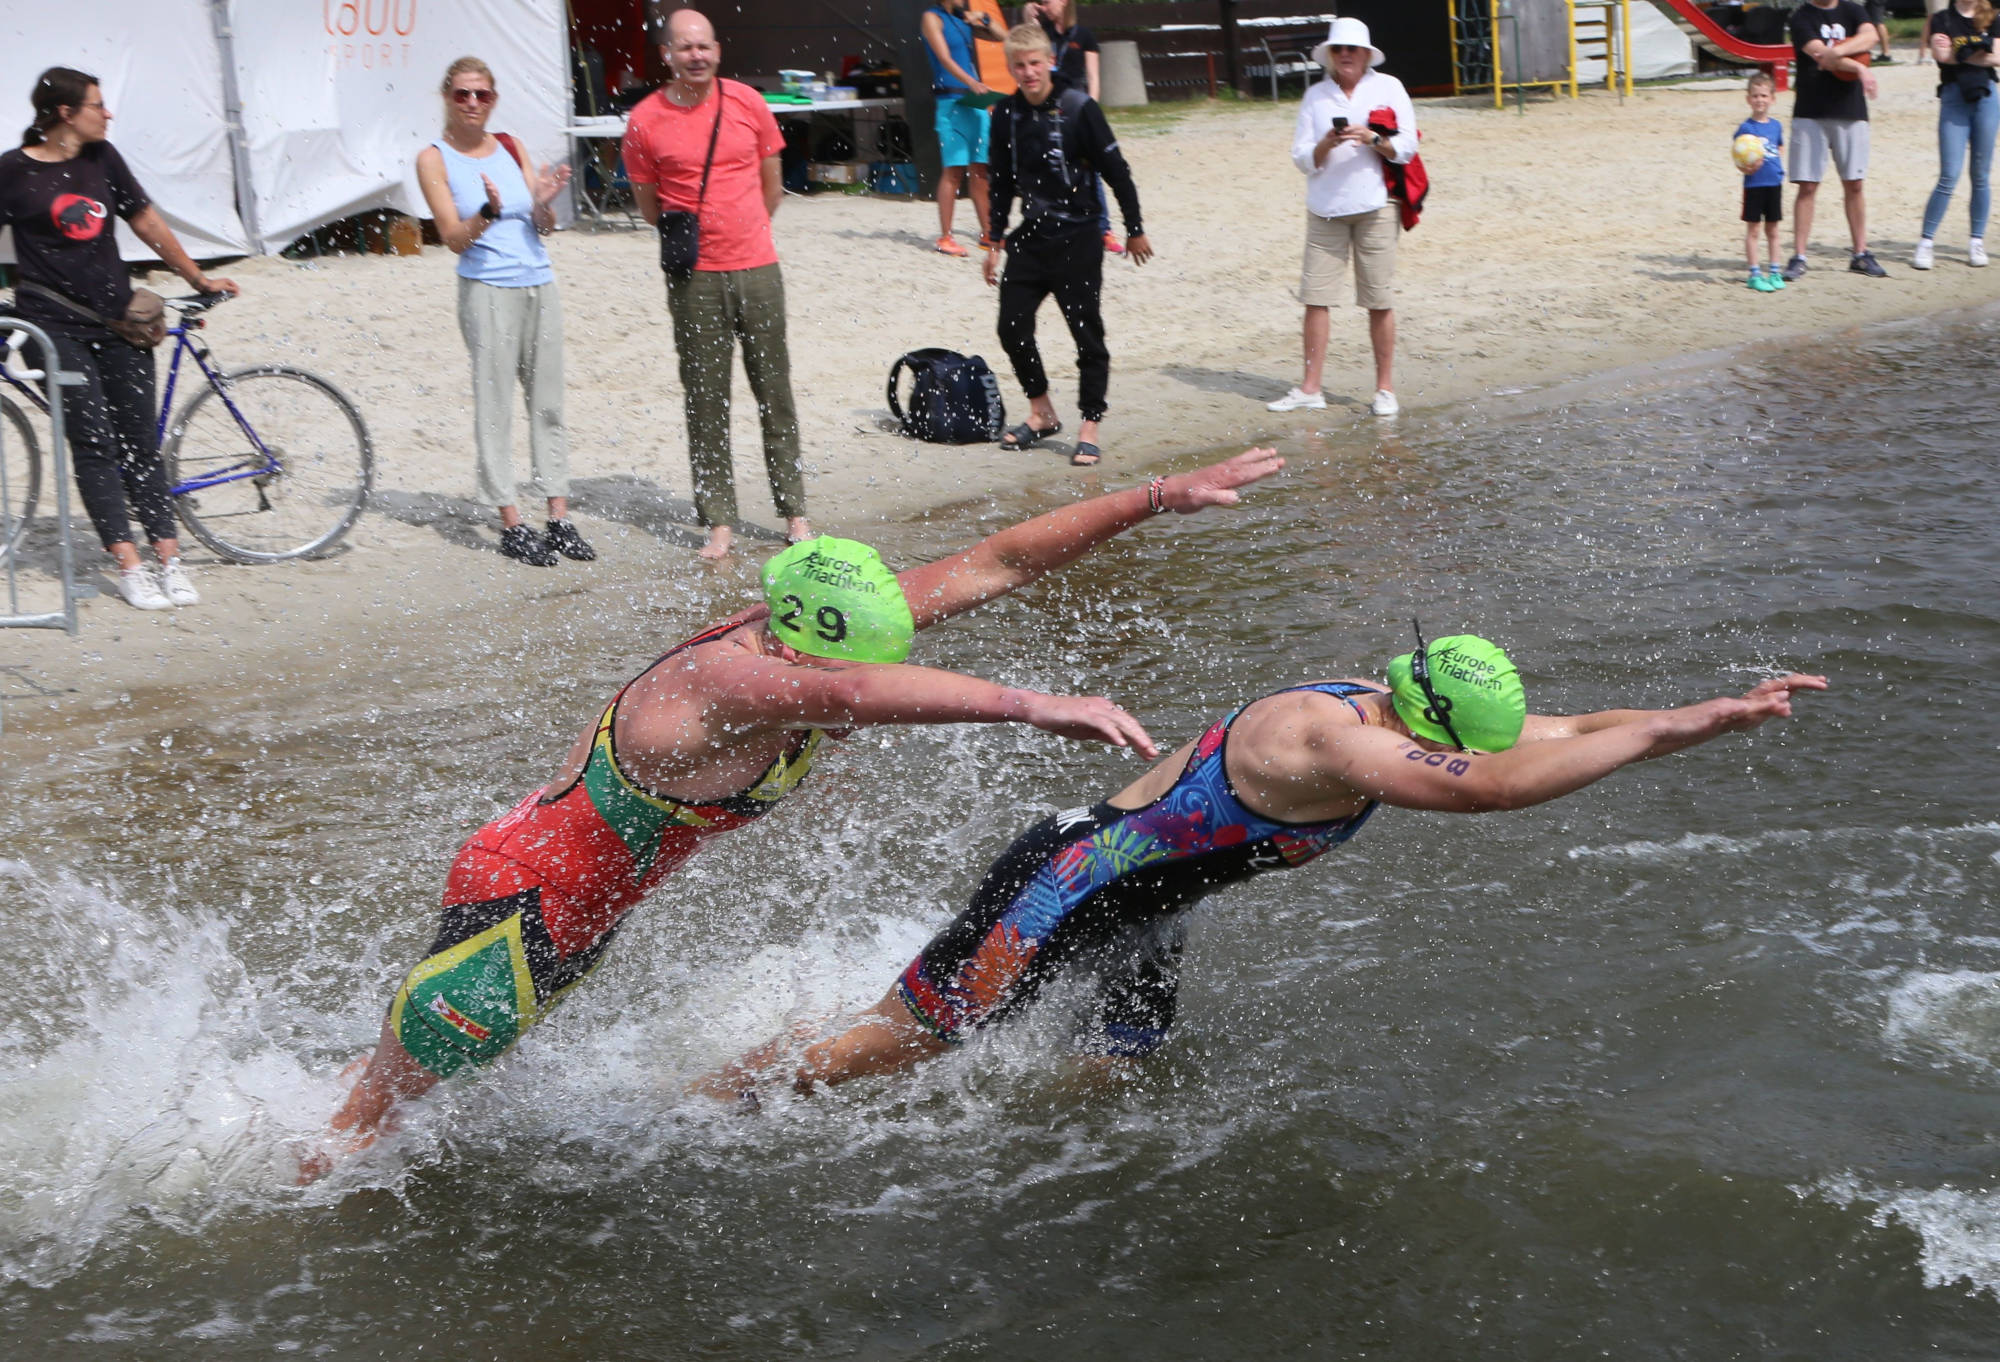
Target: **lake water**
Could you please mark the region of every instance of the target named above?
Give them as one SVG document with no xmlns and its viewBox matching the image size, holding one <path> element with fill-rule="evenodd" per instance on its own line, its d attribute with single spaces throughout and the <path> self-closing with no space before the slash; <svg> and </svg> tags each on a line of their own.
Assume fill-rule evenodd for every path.
<svg viewBox="0 0 2000 1362">
<path fill-rule="evenodd" d="M 200 698 L 146 697 L 76 735 L 61 769 L 13 768 L 0 818 L 0 975 L 0 1328 L 7 1357 L 788 1358 L 1867 1358 L 2000 1352 L 2000 534 L 1989 376 L 2000 363 L 2000 313 L 1859 332 L 1563 393 L 1350 428 L 1287 449 L 1294 465 L 1241 512 L 1147 526 L 1050 582 L 926 635 L 917 659 L 1044 689 L 1105 692 L 1129 704 L 1168 748 L 1234 704 L 1307 677 L 1376 673 L 1410 633 L 1483 632 L 1510 647 L 1542 712 L 1693 702 L 1795 668 L 1833 679 L 1793 720 L 1635 769 L 1554 806 L 1480 819 L 1385 810 L 1335 855 L 1215 898 L 1195 918 L 1174 1039 L 1125 1086 L 1095 1089 L 1067 1068 L 1065 1009 L 1053 1004 L 920 1072 L 737 1115 L 679 1095 L 684 1081 L 792 1022 L 870 1003 L 1020 828 L 1128 780 L 1133 761 L 1008 726 L 860 733 L 771 819 L 715 843 L 632 920 L 605 969 L 493 1071 L 427 1098 L 395 1139 L 305 1192 L 283 1186 L 287 1147 L 332 1110 L 338 1067 L 372 1039 L 393 982 L 428 942 L 444 867 L 463 836 L 541 780 L 610 690 L 654 652 L 742 602 L 742 582 L 692 576 L 636 604 L 609 585 L 523 611 L 517 637 L 475 623 L 385 651 L 374 667 Z M 894 563 L 946 551 L 1046 501 L 941 513 L 877 536 Z"/>
</svg>

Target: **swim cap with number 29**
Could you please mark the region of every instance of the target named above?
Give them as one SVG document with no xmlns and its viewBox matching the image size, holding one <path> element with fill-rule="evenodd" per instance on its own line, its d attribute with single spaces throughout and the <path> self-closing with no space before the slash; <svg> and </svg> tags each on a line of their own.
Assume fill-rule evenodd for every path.
<svg viewBox="0 0 2000 1362">
<path fill-rule="evenodd" d="M 876 663 L 898 663 L 908 658 L 915 629 L 912 613 L 896 578 L 872 547 L 856 541 L 821 535 L 794 545 L 765 563 L 762 576 L 766 600 L 771 611 L 770 630 L 777 639 L 800 652 L 820 657 Z"/>
</svg>

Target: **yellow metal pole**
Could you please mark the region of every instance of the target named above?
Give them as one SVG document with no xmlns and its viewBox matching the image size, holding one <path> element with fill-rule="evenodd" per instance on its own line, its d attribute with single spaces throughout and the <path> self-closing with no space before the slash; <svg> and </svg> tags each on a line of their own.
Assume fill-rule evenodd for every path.
<svg viewBox="0 0 2000 1362">
<path fill-rule="evenodd" d="M 1497 111 L 1504 107 L 1503 93 L 1500 30 L 1500 0 L 1489 0 L 1489 36 L 1492 48 L 1492 59 L 1494 106 Z"/>
<path fill-rule="evenodd" d="M 1565 0 L 1565 5 L 1569 28 L 1569 94 L 1573 100 L 1579 97 L 1579 89 L 1577 76 L 1578 60 L 1578 52 L 1575 28 L 1576 24 L 1576 12 L 1573 0 Z"/>
<path fill-rule="evenodd" d="M 1624 31 L 1623 64 L 1624 87 L 1627 97 L 1633 93 L 1633 57 L 1634 49 L 1630 13 L 1630 0 L 1621 0 Z"/>
</svg>

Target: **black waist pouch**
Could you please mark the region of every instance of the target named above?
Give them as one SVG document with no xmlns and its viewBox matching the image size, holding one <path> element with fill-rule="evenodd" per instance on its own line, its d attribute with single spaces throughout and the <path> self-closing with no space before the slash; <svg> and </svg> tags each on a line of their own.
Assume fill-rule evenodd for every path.
<svg viewBox="0 0 2000 1362">
<path fill-rule="evenodd" d="M 679 210 L 661 211 L 658 221 L 660 265 L 668 280 L 682 281 L 692 277 L 698 263 L 700 248 L 700 226 L 698 214 Z"/>
</svg>

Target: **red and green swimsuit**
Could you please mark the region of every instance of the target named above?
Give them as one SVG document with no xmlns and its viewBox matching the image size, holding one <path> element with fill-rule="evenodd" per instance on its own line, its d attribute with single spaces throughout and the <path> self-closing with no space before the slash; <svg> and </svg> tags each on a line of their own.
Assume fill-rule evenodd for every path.
<svg viewBox="0 0 2000 1362">
<path fill-rule="evenodd" d="M 625 916 L 690 857 L 708 837 L 743 826 L 767 812 L 806 777 L 825 733 L 803 731 L 748 790 L 715 802 L 686 802 L 648 790 L 620 768 L 613 736 L 617 711 L 630 682 L 604 710 L 582 772 L 561 791 L 538 790 L 469 838 L 449 870 L 438 933 L 426 957 L 404 980 L 391 1007 L 391 1026 L 413 1059 L 443 1078 L 467 1064 L 490 1064 L 598 962 Z M 714 627 L 675 647 L 652 665 L 739 627 L 732 622 Z"/>
</svg>

